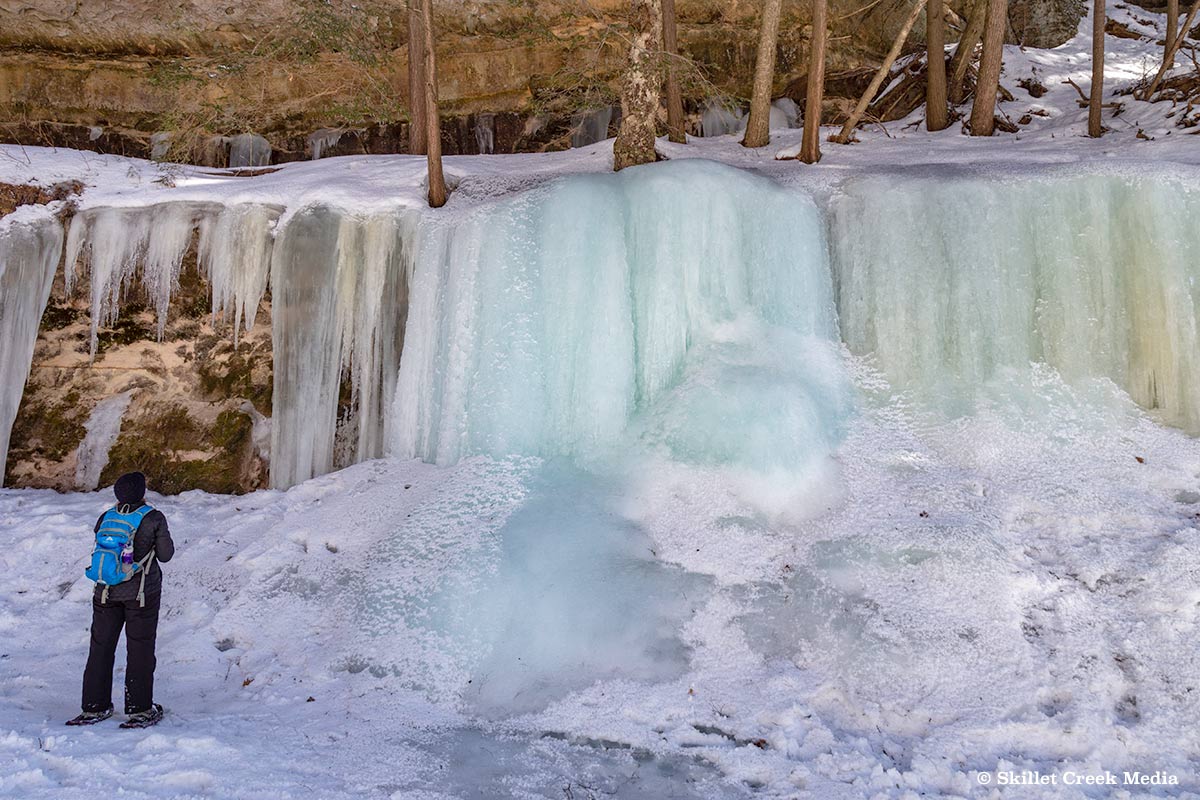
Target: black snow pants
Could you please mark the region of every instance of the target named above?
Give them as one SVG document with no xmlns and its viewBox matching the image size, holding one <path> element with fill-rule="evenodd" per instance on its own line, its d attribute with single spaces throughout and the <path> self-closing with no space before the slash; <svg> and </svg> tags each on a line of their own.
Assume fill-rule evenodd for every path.
<svg viewBox="0 0 1200 800">
<path fill-rule="evenodd" d="M 90 649 L 83 680 L 82 709 L 89 712 L 102 711 L 112 707 L 112 688 L 114 660 L 119 638 L 124 626 L 127 648 L 127 667 L 125 683 L 125 713 L 130 714 L 148 710 L 153 702 L 153 678 L 156 665 L 155 648 L 161 593 L 145 595 L 145 607 L 140 607 L 137 599 L 110 601 L 103 604 L 99 597 L 94 597 Z"/>
</svg>

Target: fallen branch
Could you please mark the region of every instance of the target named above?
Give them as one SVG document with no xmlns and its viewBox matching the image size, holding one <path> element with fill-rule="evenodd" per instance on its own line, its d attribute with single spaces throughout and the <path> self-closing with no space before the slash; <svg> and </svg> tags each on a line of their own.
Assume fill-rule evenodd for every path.
<svg viewBox="0 0 1200 800">
<path fill-rule="evenodd" d="M 1187 34 L 1191 29 L 1196 16 L 1200 9 L 1200 0 L 1195 0 L 1184 22 L 1180 31 L 1172 44 L 1164 55 L 1163 63 L 1151 83 L 1138 99 L 1148 101 L 1154 94 L 1166 73 L 1174 67 L 1175 56 Z"/>
<path fill-rule="evenodd" d="M 1085 101 L 1089 100 L 1088 96 L 1076 82 L 1069 78 L 1063 81 L 1063 84 L 1072 86 L 1080 96 L 1081 100 Z"/>
<path fill-rule="evenodd" d="M 913 7 L 907 20 L 898 33 L 886 58 L 877 71 L 870 84 L 861 96 L 855 108 L 845 122 L 840 132 L 830 140 L 843 144 L 849 143 L 851 133 L 861 119 L 869 104 L 881 87 L 885 78 L 889 75 L 892 66 L 898 57 L 911 30 L 924 7 L 926 0 L 917 0 Z"/>
</svg>

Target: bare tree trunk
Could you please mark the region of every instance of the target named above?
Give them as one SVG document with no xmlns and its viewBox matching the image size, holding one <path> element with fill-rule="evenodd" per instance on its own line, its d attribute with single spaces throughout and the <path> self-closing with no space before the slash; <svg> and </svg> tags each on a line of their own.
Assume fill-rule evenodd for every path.
<svg viewBox="0 0 1200 800">
<path fill-rule="evenodd" d="M 950 76 L 948 90 L 949 102 L 956 106 L 963 102 L 965 94 L 965 79 L 967 71 L 973 59 L 974 51 L 981 40 L 984 28 L 986 16 L 987 0 L 976 0 L 968 16 L 967 23 L 950 63 Z"/>
<path fill-rule="evenodd" d="M 686 143 L 683 109 L 680 86 L 677 72 L 676 59 L 678 49 L 675 4 L 675 0 L 662 0 L 663 28 L 663 46 L 666 63 L 666 104 L 668 135 L 670 142 Z"/>
<path fill-rule="evenodd" d="M 782 0 L 766 0 L 763 7 L 754 81 L 748 123 L 742 142 L 744 147 L 763 147 L 769 143 L 769 122 L 771 106 L 771 93 L 774 78 L 777 44 L 782 4 Z"/>
<path fill-rule="evenodd" d="M 422 13 L 419 0 L 408 0 L 407 6 L 408 28 L 408 79 L 410 114 L 409 137 L 409 146 L 408 150 L 410 154 L 425 154 L 427 149 L 425 102 L 425 80 L 424 76 L 425 56 L 425 34 L 421 23 Z"/>
<path fill-rule="evenodd" d="M 1099 138 L 1103 132 L 1101 117 L 1103 98 L 1104 60 L 1105 44 L 1104 40 L 1107 17 L 1105 0 L 1093 0 L 1093 11 L 1092 81 L 1090 92 L 1088 123 L 1088 135 L 1093 138 Z"/>
<path fill-rule="evenodd" d="M 656 116 L 663 76 L 660 69 L 660 34 L 662 30 L 662 11 L 661 0 L 631 0 L 630 54 L 622 89 L 622 117 L 618 134 L 614 143 L 614 170 L 655 161 Z"/>
<path fill-rule="evenodd" d="M 1173 68 L 1176 53 L 1186 37 L 1187 32 L 1191 30 L 1194 21 L 1200 9 L 1200 0 L 1196 0 L 1185 19 L 1181 29 L 1173 40 L 1172 45 L 1165 53 L 1163 62 L 1159 70 L 1149 86 L 1142 93 L 1140 99 L 1149 100 L 1156 90 L 1167 72 Z"/>
<path fill-rule="evenodd" d="M 1168 0 L 1167 10 L 1165 46 L 1164 53 L 1172 49 L 1178 32 L 1179 12 L 1179 0 Z"/>
<path fill-rule="evenodd" d="M 1007 25 L 1007 0 L 985 0 L 987 8 L 979 75 L 970 120 L 971 136 L 991 136 L 994 130 L 996 101 L 1002 64 L 1004 38 Z"/>
<path fill-rule="evenodd" d="M 949 124 L 947 105 L 947 82 L 945 52 L 945 8 L 942 0 L 932 0 L 927 3 L 926 34 L 927 53 L 926 112 L 926 127 L 929 132 L 944 130 Z"/>
<path fill-rule="evenodd" d="M 827 0 L 813 0 L 812 25 L 812 39 L 810 45 L 810 58 L 807 84 L 802 143 L 799 159 L 810 164 L 818 162 L 821 158 L 820 145 L 820 127 L 824 88 L 825 56 L 827 37 Z"/>
<path fill-rule="evenodd" d="M 855 108 L 845 122 L 839 134 L 832 138 L 835 142 L 845 144 L 849 142 L 853 130 L 860 120 L 864 112 L 879 90 L 903 47 L 905 41 L 927 0 L 918 0 L 898 33 L 887 55 L 867 88 L 861 96 Z M 935 0 L 935 4 L 941 4 Z"/>
<path fill-rule="evenodd" d="M 428 178 L 428 197 L 430 206 L 436 208 L 443 206 L 448 198 L 442 165 L 440 126 L 435 49 L 435 41 L 433 25 L 432 0 L 422 0 L 423 17 L 422 22 L 424 37 L 424 74 L 425 82 L 424 91 L 426 126 Z"/>
</svg>

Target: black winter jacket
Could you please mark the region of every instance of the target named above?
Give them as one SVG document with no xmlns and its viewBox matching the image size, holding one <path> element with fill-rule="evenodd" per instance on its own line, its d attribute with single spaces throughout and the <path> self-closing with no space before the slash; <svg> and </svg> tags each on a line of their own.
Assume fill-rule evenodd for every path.
<svg viewBox="0 0 1200 800">
<path fill-rule="evenodd" d="M 152 548 L 157 555 L 146 576 L 145 595 L 157 594 L 161 591 L 162 581 L 162 572 L 157 563 L 170 561 L 175 551 L 165 515 L 155 508 L 146 514 L 134 535 L 133 560 L 137 562 L 144 558 Z M 141 583 L 141 576 L 136 574 L 128 580 L 108 588 L 108 602 L 129 601 L 136 600 Z M 94 596 L 98 601 L 101 597 L 104 587 L 97 584 Z M 94 533 L 99 531 L 105 514 L 101 514 L 96 523 Z"/>
</svg>

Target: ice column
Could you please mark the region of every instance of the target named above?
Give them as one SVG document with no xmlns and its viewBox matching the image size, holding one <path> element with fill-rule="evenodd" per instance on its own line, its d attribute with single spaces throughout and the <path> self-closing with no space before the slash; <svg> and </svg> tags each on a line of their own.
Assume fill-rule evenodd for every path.
<svg viewBox="0 0 1200 800">
<path fill-rule="evenodd" d="M 490 154 L 494 153 L 495 129 L 495 114 L 491 113 L 476 114 L 474 120 L 474 133 L 479 154 Z"/>
<path fill-rule="evenodd" d="M 62 225 L 53 217 L 44 217 L 22 222 L 10 217 L 0 229 L 0 457 L 7 458 L 9 438 L 29 373 L 40 322 L 51 288 L 55 271 L 62 253 L 63 233 Z"/>
<path fill-rule="evenodd" d="M 350 461 L 382 455 L 382 409 L 391 403 L 403 328 L 406 285 L 400 257 L 398 220 L 391 214 L 358 219 L 318 205 L 297 212 L 278 235 L 272 258 L 274 369 L 274 403 L 271 450 L 271 481 L 275 487 L 286 487 L 341 466 L 335 454 L 339 401 L 343 375 L 349 372 L 358 430 Z"/>
</svg>

